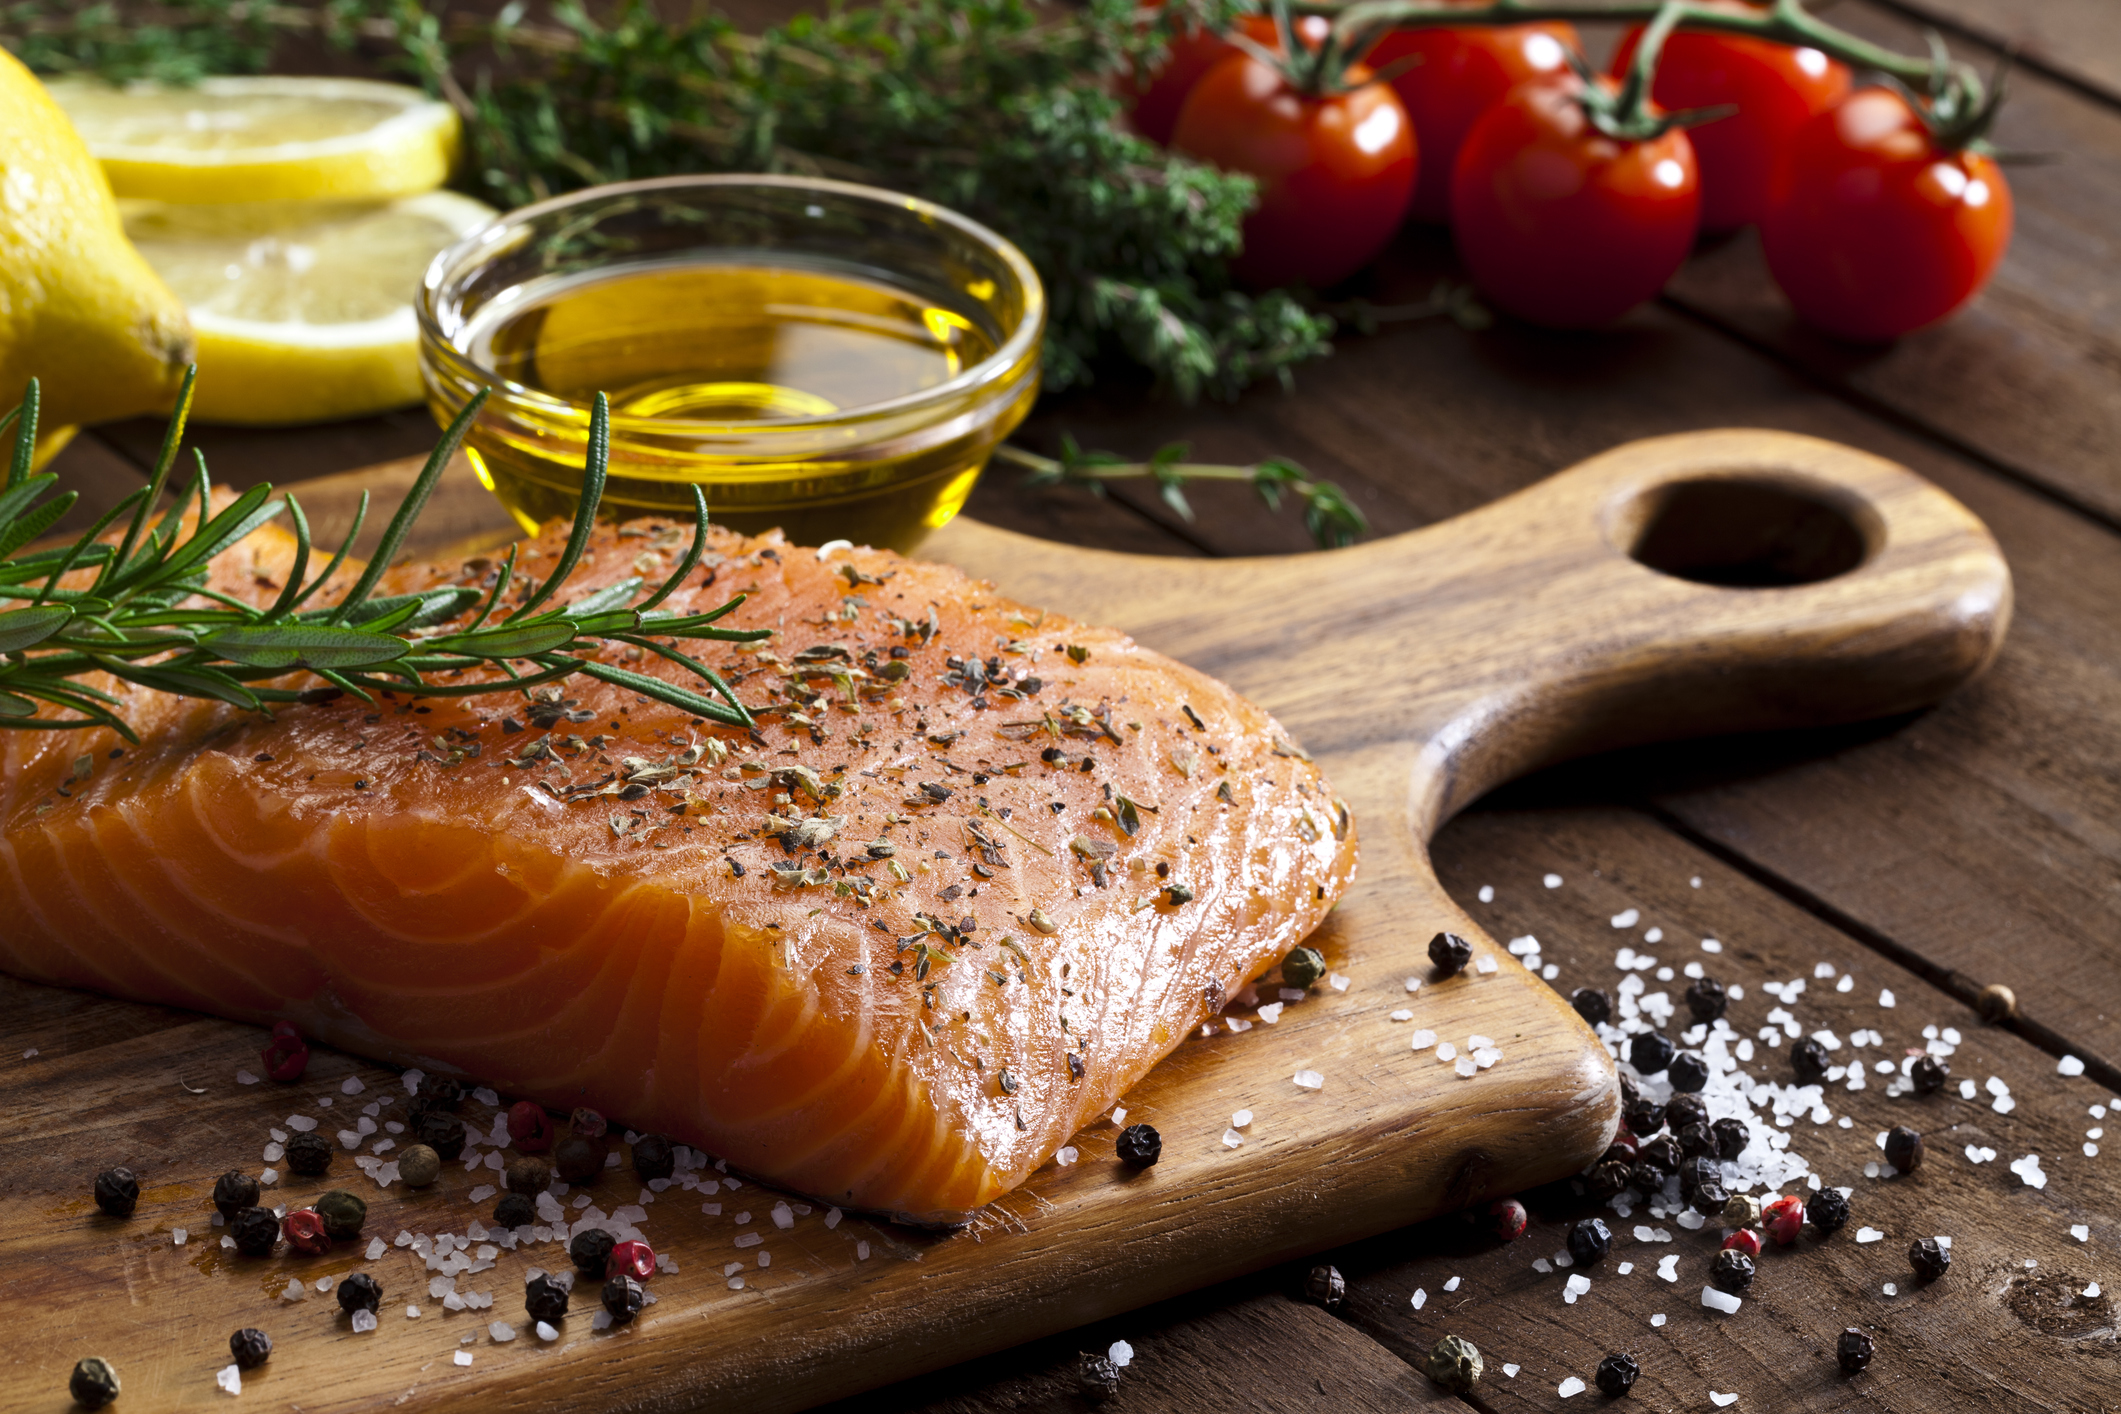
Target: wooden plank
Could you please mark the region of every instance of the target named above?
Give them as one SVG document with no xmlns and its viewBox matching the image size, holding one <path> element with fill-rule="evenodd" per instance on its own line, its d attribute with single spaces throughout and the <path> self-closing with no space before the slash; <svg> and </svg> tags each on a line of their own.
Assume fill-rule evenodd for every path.
<svg viewBox="0 0 2121 1414">
<path fill-rule="evenodd" d="M 1882 348 L 1845 345 L 1815 334 L 1797 322 L 1769 276 L 1751 232 L 1711 247 L 1689 263 L 1668 289 L 1668 298 L 1858 398 L 1937 434 L 2115 523 L 2121 520 L 2121 471 L 2107 451 L 2121 435 L 2121 302 L 2114 298 L 2113 270 L 2121 263 L 2121 107 L 2102 104 L 2035 72 L 2016 73 L 1993 137 L 2004 149 L 2052 155 L 2055 161 L 2008 168 L 2017 214 L 2011 248 L 1986 293 L 1950 321 Z M 1905 52 L 1922 51 L 1921 27 L 1874 7 L 1850 3 L 1833 11 L 1836 24 Z M 1974 62 L 1991 63 L 1994 55 L 1973 52 Z"/>
<path fill-rule="evenodd" d="M 1586 1380 L 1608 1350 L 1630 1351 L 1644 1367 L 1634 1398 L 1648 1408 L 1709 1409 L 1708 1391 L 1739 1392 L 1738 1410 L 1900 1407 L 1934 1410 L 2100 1408 L 2111 1403 L 2113 1295 L 2078 1296 L 2094 1280 L 2110 1293 L 2118 1276 L 2114 1158 L 2084 1156 L 2085 1132 L 2111 1123 L 2087 1112 L 2116 1098 L 2089 1078 L 2058 1078 L 2055 1062 L 1705 855 L 1686 856 L 1652 820 L 1623 810 L 1500 805 L 1467 813 L 1437 839 L 1439 871 L 1459 898 L 1492 885 L 1493 905 L 1470 905 L 1496 935 L 1536 934 L 1561 970 L 1554 987 L 1615 986 L 1614 951 L 1628 943 L 1670 966 L 1696 960 L 1747 995 L 1730 1006 L 1734 1029 L 1752 1037 L 1777 1001 L 1759 988 L 1762 980 L 1808 979 L 1795 1010 L 1803 1026 L 1848 1038 L 1858 1027 L 1882 1030 L 1886 1043 L 1859 1052 L 1868 1060 L 1897 1059 L 1931 1025 L 1958 1029 L 1950 1086 L 1938 1096 L 1887 1099 L 1877 1077 L 1860 1095 L 1829 1085 L 1833 1123 L 1792 1125 L 1792 1144 L 1830 1185 L 1854 1186 L 1852 1224 L 1835 1238 L 1767 1251 L 1745 1308 L 1731 1317 L 1703 1310 L 1698 1297 L 1719 1231 L 1690 1232 L 1644 1213 L 1603 1215 L 1620 1235 L 1587 1296 L 1564 1304 L 1565 1271 L 1537 1274 L 1530 1263 L 1564 1248 L 1566 1222 L 1596 1209 L 1553 1189 L 1531 1196 L 1537 1219 L 1523 1240 L 1506 1247 L 1465 1235 L 1446 1219 L 1335 1256 L 1352 1278 L 1351 1319 L 1410 1361 L 1446 1332 L 1473 1338 L 1489 1363 L 1479 1405 L 1499 1411 L 1569 1409 L 1555 1389 L 1570 1374 Z M 1866 1177 L 1877 1133 L 1896 1123 L 1928 1131 L 1928 1161 L 1911 1177 Z M 1954 1236 L 1954 1268 L 1932 1288 L 1914 1284 L 1904 1256 L 1913 1237 L 1939 1232 Z M 1832 1340 L 1849 1323 L 1871 1331 L 1880 1351 L 1870 1374 L 1848 1381 L 1833 1366 Z M 1788 1084 L 1787 1047 L 1759 1050 L 1747 1070 Z M 2044 1191 L 2026 1187 L 2007 1165 L 2036 1152 L 2049 1179 Z M 2002 1116 L 1978 1084 L 1994 1074 L 2006 1082 L 2017 1107 Z M 1815 975 L 1821 961 L 1856 979 L 1848 994 Z M 1678 1283 L 1659 1281 L 1653 1268 L 1665 1254 L 1680 1254 Z M 1637 1222 L 1672 1232 L 1672 1243 L 1636 1241 Z M 1994 1147 L 1996 1160 L 1970 1165 L 1965 1145 Z M 1630 929 L 1609 926 L 1625 908 L 1642 911 Z M 1854 1240 L 1863 1225 L 1888 1234 L 1875 1245 Z M 1956 1084 L 1976 1080 L 1977 1099 L 1961 1100 Z M 1699 951 L 1702 936 L 1723 942 L 1717 955 Z M 1541 885 L 1549 871 L 1566 880 L 1558 890 Z M 1877 1005 L 1882 988 L 1895 993 L 1892 1010 Z M 1501 1375 L 1505 1361 L 1523 1366 L 1515 1380 Z M 2087 1224 L 2088 1243 L 2068 1230 Z"/>
<path fill-rule="evenodd" d="M 2015 49 L 2022 64 L 2031 63 L 2063 76 L 2121 104 L 2121 13 L 2103 0 L 1948 0 L 1885 0 L 1884 7 L 1915 19 L 1967 34 L 1996 49 Z"/>
</svg>

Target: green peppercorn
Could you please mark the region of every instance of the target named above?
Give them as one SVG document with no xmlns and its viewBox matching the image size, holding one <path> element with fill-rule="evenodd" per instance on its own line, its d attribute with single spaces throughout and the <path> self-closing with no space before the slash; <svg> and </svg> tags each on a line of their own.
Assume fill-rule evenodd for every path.
<svg viewBox="0 0 2121 1414">
<path fill-rule="evenodd" d="M 521 1193 L 509 1192 L 501 1198 L 494 1211 L 494 1219 L 499 1226 L 510 1229 L 535 1223 L 536 1214 L 532 1199 Z"/>
<path fill-rule="evenodd" d="M 93 1197 L 96 1204 L 104 1213 L 116 1217 L 128 1217 L 133 1214 L 139 1197 L 139 1183 L 132 1171 L 121 1165 L 97 1173 L 93 1185 Z"/>
<path fill-rule="evenodd" d="M 318 1176 L 327 1172 L 333 1160 L 332 1145 L 320 1135 L 313 1132 L 303 1132 L 293 1136 L 285 1147 L 285 1160 L 292 1173 L 305 1176 Z"/>
<path fill-rule="evenodd" d="M 523 1157 L 508 1162 L 504 1175 L 504 1186 L 512 1193 L 531 1196 L 543 1191 L 549 1186 L 552 1178 L 551 1166 L 541 1158 Z"/>
<path fill-rule="evenodd" d="M 634 1319 L 645 1306 L 645 1291 L 640 1282 L 629 1276 L 623 1274 L 612 1277 L 602 1289 L 602 1304 L 616 1324 L 624 1324 Z"/>
<path fill-rule="evenodd" d="M 239 1370 L 247 1371 L 257 1368 L 269 1359 L 273 1348 L 271 1338 L 263 1331 L 253 1328 L 244 1328 L 233 1333 L 228 1341 L 232 1358 Z"/>
<path fill-rule="evenodd" d="M 402 1180 L 411 1188 L 427 1188 L 437 1180 L 440 1170 L 440 1156 L 428 1144 L 413 1144 L 402 1152 L 398 1160 L 399 1173 Z"/>
<path fill-rule="evenodd" d="M 1300 946 L 1291 950 L 1285 957 L 1281 965 L 1282 982 L 1290 987 L 1308 990 L 1325 977 L 1327 969 L 1324 957 L 1318 950 L 1307 946 Z"/>
<path fill-rule="evenodd" d="M 323 1220 L 327 1236 L 338 1241 L 352 1240 L 359 1234 L 365 1221 L 366 1207 L 365 1201 L 348 1191 L 335 1189 L 324 1194 L 312 1205 Z"/>
<path fill-rule="evenodd" d="M 212 1193 L 212 1203 L 227 1220 L 243 1207 L 256 1206 L 261 1190 L 256 1179 L 240 1170 L 229 1170 L 216 1180 Z"/>
<path fill-rule="evenodd" d="M 1484 1374 L 1484 1361 L 1476 1346 L 1461 1337 L 1448 1335 L 1438 1341 L 1428 1353 L 1426 1365 L 1430 1378 L 1443 1387 L 1457 1393 L 1468 1393 Z"/>
<path fill-rule="evenodd" d="M 606 1166 L 605 1158 L 607 1150 L 601 1138 L 592 1138 L 576 1133 L 561 1140 L 554 1149 L 553 1158 L 556 1171 L 563 1181 L 575 1185 L 592 1183 L 601 1176 Z"/>
<path fill-rule="evenodd" d="M 239 1252 L 246 1256 L 261 1257 L 270 1255 L 280 1236 L 280 1222 L 269 1209 L 257 1206 L 240 1209 L 230 1223 L 231 1236 Z"/>
<path fill-rule="evenodd" d="M 367 1272 L 354 1272 L 342 1280 L 337 1287 L 337 1301 L 342 1310 L 349 1315 L 361 1310 L 377 1313 L 382 1299 L 382 1288 L 379 1282 Z"/>
<path fill-rule="evenodd" d="M 99 1357 L 87 1357 L 78 1362 L 70 1375 L 69 1390 L 74 1400 L 83 1407 L 91 1409 L 101 1408 L 115 1400 L 120 1392 L 120 1381 L 114 1368 L 105 1360 Z"/>
</svg>

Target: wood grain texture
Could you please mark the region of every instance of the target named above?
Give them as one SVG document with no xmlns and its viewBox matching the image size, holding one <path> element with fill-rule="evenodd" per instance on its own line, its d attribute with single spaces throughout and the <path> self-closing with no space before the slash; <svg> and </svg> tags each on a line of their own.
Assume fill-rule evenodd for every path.
<svg viewBox="0 0 2121 1414">
<path fill-rule="evenodd" d="M 1110 1126 L 1085 1132 L 1077 1166 L 1045 1170 L 965 1236 L 920 1239 L 872 1228 L 878 1259 L 849 1261 L 849 1230 L 826 1233 L 817 1214 L 794 1231 L 798 1253 L 732 1293 L 715 1270 L 734 1234 L 684 1203 L 656 1209 L 655 1236 L 698 1267 L 658 1282 L 659 1305 L 637 1328 L 548 1352 L 480 1340 L 473 1370 L 432 1375 L 437 1339 L 480 1322 L 394 1323 L 305 1407 L 361 1408 L 438 1378 L 508 1408 L 570 1402 L 676 1408 L 717 1401 L 790 1409 L 1041 1334 L 1577 1169 L 1602 1146 L 1615 1118 L 1610 1073 L 1571 1011 L 1498 948 L 1436 885 L 1424 847 L 1440 820 L 1500 779 L 1549 759 L 1680 732 L 1837 721 L 1926 702 L 1987 665 L 2009 617 L 2009 576 L 1988 534 L 1961 507 L 1901 469 L 1830 444 L 1763 433 L 1727 433 L 1626 447 L 1451 525 L 1328 557 L 1273 566 L 1095 556 L 960 523 L 934 549 L 1040 599 L 1110 618 L 1250 689 L 1318 754 L 1366 826 L 1363 881 L 1317 938 L 1353 987 L 1296 1005 L 1274 1027 L 1191 1040 L 1129 1097 L 1129 1110 L 1167 1135 L 1163 1164 L 1129 1181 L 1110 1159 Z M 34 1260 L 25 1237 L 0 1242 L 12 1288 L 130 1350 L 175 1403 L 212 1402 L 177 1372 L 213 1360 L 214 1327 L 239 1325 L 287 1274 L 199 1252 L 202 1286 L 112 1313 L 61 1274 L 125 1253 L 134 1292 L 160 1293 L 184 1278 L 155 1225 L 198 1219 L 210 1175 L 242 1158 L 225 1133 L 268 1125 L 277 1096 L 225 1081 L 256 1035 L 203 1018 L 77 1049 L 58 1036 L 8 1088 L 17 1109 L 7 1206 L 26 1220 L 28 1194 L 79 1193 L 85 1168 L 129 1160 L 160 1176 L 140 1219 L 123 1227 L 48 1202 Z M 1859 565 L 1821 583 L 1730 589 L 1657 574 L 1624 553 L 1693 505 L 1712 510 L 1681 551 L 1752 530 L 1788 496 L 1832 507 L 1858 537 Z M 1500 965 L 1425 987 L 1419 1013 L 1440 1034 L 1493 1036 L 1506 1059 L 1468 1082 L 1376 1025 L 1438 929 L 1464 933 Z M 377 1195 L 372 1230 L 433 1229 L 468 1217 L 455 1190 Z M 34 1387 L 49 1388 L 80 1350 L 40 1353 Z M 1218 1140 L 1236 1107 L 1258 1116 L 1237 1152 Z M 378 1264 L 393 1292 L 420 1278 L 403 1252 Z M 521 1266 L 503 1265 L 493 1316 L 509 1319 Z M 39 1115 L 30 1097 L 40 1086 L 71 1097 L 66 1115 Z M 319 513 L 345 500 L 347 484 L 306 488 Z M 216 1095 L 196 1103 L 168 1093 L 210 1075 Z M 1328 1077 L 1315 1094 L 1288 1084 L 1299 1068 Z M 106 1150 L 91 1163 L 78 1150 L 91 1127 Z"/>
</svg>

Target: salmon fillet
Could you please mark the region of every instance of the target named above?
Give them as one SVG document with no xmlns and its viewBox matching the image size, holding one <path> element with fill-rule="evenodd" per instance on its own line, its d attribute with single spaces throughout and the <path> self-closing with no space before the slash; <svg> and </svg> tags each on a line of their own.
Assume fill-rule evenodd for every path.
<svg viewBox="0 0 2121 1414">
<path fill-rule="evenodd" d="M 955 1224 L 1023 1179 L 1319 922 L 1348 885 L 1357 861 L 1353 825 L 1323 776 L 1265 713 L 1220 683 L 1105 630 L 1026 608 L 951 569 L 872 550 L 819 552 L 715 531 L 705 565 L 665 607 L 699 613 L 739 590 L 750 596 L 725 624 L 775 630 L 762 644 L 684 644 L 726 674 L 760 722 L 756 731 L 717 727 L 616 687 L 576 678 L 557 695 L 305 704 L 265 717 L 106 683 L 142 744 L 102 731 L 0 733 L 0 890 L 8 896 L 0 968 L 18 976 L 262 1023 L 284 1018 L 348 1051 L 473 1078 L 553 1106 L 591 1105 L 639 1130 L 664 1132 L 794 1192 L 923 1224 Z M 642 522 L 598 531 L 567 597 L 674 564 L 690 529 Z M 285 571 L 285 537 L 261 531 L 215 565 L 215 587 L 264 603 Z M 395 568 L 379 593 L 491 581 L 489 561 Z M 538 577 L 565 543 L 562 526 L 524 545 L 518 572 Z M 615 645 L 610 661 L 689 683 L 678 667 Z"/>
</svg>

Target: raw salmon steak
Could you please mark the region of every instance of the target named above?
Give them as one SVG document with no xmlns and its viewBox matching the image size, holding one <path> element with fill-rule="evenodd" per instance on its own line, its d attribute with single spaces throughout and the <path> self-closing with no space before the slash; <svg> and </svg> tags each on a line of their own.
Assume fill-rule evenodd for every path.
<svg viewBox="0 0 2121 1414">
<path fill-rule="evenodd" d="M 1318 923 L 1348 885 L 1357 859 L 1352 823 L 1321 773 L 1264 712 L 1222 684 L 1106 630 L 1026 608 L 952 569 L 867 549 L 820 551 L 715 532 L 705 564 L 666 607 L 696 613 L 746 593 L 726 625 L 775 631 L 760 644 L 685 644 L 727 676 L 760 725 L 723 729 L 613 686 L 575 678 L 559 693 L 302 705 L 265 716 L 111 685 L 141 745 L 98 731 L 1 733 L 0 968 L 19 976 L 262 1023 L 284 1018 L 348 1051 L 475 1079 L 555 1107 L 592 1106 L 639 1130 L 663 1132 L 795 1192 L 924 1224 L 954 1224 L 1022 1180 Z M 599 530 L 566 595 L 670 569 L 690 532 L 653 522 Z M 269 601 L 284 568 L 284 540 L 263 531 L 215 564 L 217 588 Z M 393 569 L 379 593 L 492 582 L 493 564 L 481 560 Z M 565 540 L 563 526 L 524 546 L 519 574 L 552 566 Z M 689 683 L 680 667 L 614 644 L 610 660 Z"/>
</svg>

